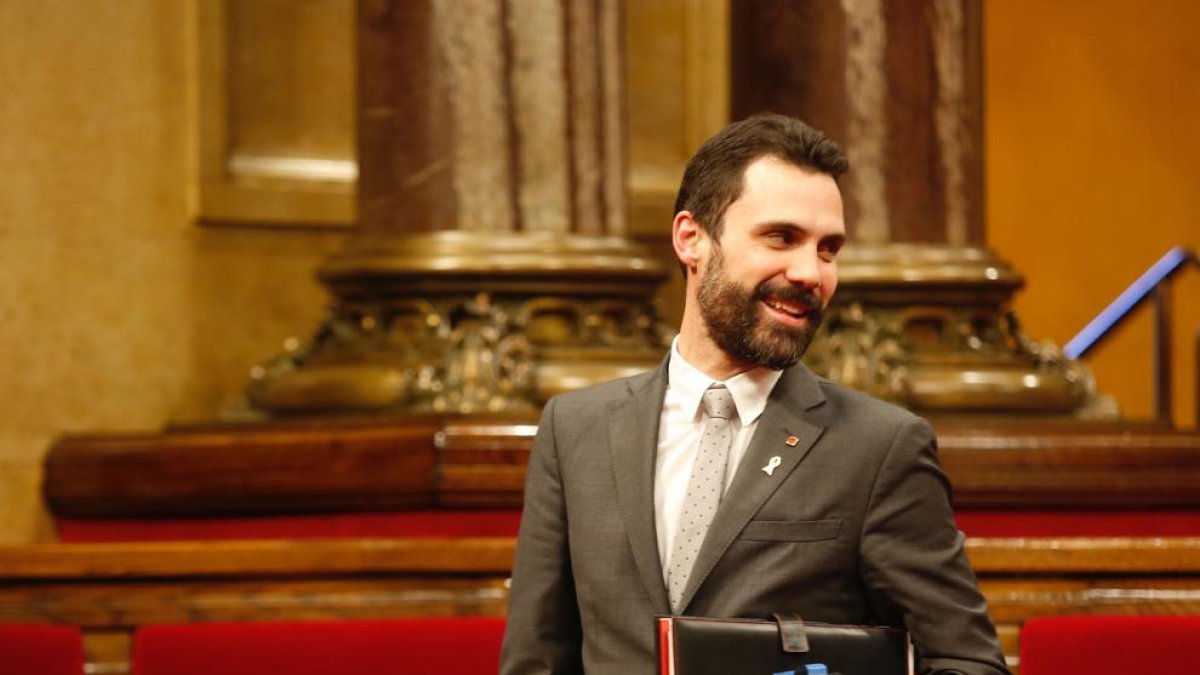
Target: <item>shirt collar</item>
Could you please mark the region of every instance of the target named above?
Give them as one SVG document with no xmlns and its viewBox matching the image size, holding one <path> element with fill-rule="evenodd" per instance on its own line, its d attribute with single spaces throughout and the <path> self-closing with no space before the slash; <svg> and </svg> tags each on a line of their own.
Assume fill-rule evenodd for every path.
<svg viewBox="0 0 1200 675">
<path fill-rule="evenodd" d="M 668 369 L 668 384 L 685 414 L 695 420 L 699 414 L 701 401 L 704 393 L 712 384 L 722 384 L 728 388 L 734 400 L 742 426 L 755 422 L 764 410 L 770 393 L 782 375 L 782 371 L 759 367 L 740 373 L 722 382 L 713 379 L 686 361 L 678 351 L 678 336 L 672 343 Z"/>
</svg>

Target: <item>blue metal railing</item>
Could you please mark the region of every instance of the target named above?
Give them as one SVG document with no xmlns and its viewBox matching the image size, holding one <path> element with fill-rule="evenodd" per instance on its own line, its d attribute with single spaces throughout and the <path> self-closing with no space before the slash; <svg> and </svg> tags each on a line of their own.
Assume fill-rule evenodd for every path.
<svg viewBox="0 0 1200 675">
<path fill-rule="evenodd" d="M 1176 246 L 1168 251 L 1068 342 L 1063 351 L 1068 358 L 1079 359 L 1100 342 L 1135 309 L 1149 298 L 1153 298 L 1155 310 L 1155 407 L 1158 418 L 1167 422 L 1171 419 L 1172 397 L 1171 345 L 1169 294 L 1169 282 L 1180 270 L 1189 266 L 1200 267 L 1200 260 L 1195 252 L 1183 246 Z M 1200 391 L 1198 391 L 1197 414 L 1200 420 Z M 1200 362 L 1196 367 L 1200 372 Z"/>
</svg>

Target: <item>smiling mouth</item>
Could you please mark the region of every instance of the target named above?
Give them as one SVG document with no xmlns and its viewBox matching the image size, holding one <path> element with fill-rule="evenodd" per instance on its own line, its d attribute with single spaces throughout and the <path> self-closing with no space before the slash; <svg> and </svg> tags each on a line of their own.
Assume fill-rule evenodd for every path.
<svg viewBox="0 0 1200 675">
<path fill-rule="evenodd" d="M 802 319 L 807 317 L 811 311 L 810 307 L 804 304 L 789 302 L 781 299 L 768 297 L 762 299 L 763 304 L 772 309 L 788 317 L 796 319 Z"/>
</svg>

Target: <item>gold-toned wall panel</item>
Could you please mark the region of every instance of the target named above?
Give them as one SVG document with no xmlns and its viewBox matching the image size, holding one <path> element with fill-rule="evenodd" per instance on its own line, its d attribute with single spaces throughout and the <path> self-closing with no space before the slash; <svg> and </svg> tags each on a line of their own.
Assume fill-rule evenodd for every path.
<svg viewBox="0 0 1200 675">
<path fill-rule="evenodd" d="M 718 0 L 665 0 L 657 2 L 627 4 L 627 78 L 630 132 L 630 182 L 633 230 L 636 234 L 664 234 L 669 231 L 672 204 L 685 163 L 701 142 L 728 122 L 728 5 Z"/>
<path fill-rule="evenodd" d="M 671 271 L 678 266 L 669 240 L 674 201 L 686 162 L 701 143 L 729 121 L 729 3 L 722 0 L 661 0 L 653 2 L 628 2 L 626 6 L 627 90 L 630 170 L 629 175 L 630 235 L 648 246 Z M 677 326 L 682 313 L 683 279 L 673 272 L 659 292 L 661 310 L 668 324 Z"/>
<path fill-rule="evenodd" d="M 198 215 L 203 221 L 282 225 L 351 225 L 355 220 L 354 185 L 357 176 L 354 130 L 355 99 L 354 0 L 198 0 L 196 7 L 197 111 L 197 137 L 199 168 Z"/>
<path fill-rule="evenodd" d="M 353 122 L 354 104 L 353 0 L 244 0 L 228 4 L 228 86 L 230 93 L 231 142 L 238 152 L 249 156 L 308 157 L 350 162 L 354 156 Z"/>
</svg>

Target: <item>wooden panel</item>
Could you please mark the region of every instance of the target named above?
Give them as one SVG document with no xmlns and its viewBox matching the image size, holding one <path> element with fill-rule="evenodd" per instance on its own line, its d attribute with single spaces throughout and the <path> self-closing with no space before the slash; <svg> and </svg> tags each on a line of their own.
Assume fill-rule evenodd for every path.
<svg viewBox="0 0 1200 675">
<path fill-rule="evenodd" d="M 379 539 L 340 539 L 309 541 L 273 540 L 83 544 L 50 544 L 0 547 L 0 580 L 7 582 L 22 580 L 109 580 L 193 577 L 198 578 L 286 576 L 381 573 L 398 574 L 450 573 L 505 574 L 511 565 L 514 543 L 511 538 L 431 539 Z"/>
<path fill-rule="evenodd" d="M 4 582 L 184 578 L 211 579 L 227 577 L 320 576 L 347 574 L 406 574 L 441 573 L 494 575 L 507 574 L 516 545 L 512 538 L 411 539 L 404 538 L 342 539 L 300 541 L 274 540 L 76 544 L 48 544 L 0 547 L 0 577 Z M 995 577 L 1018 574 L 1029 576 L 1143 575 L 1160 574 L 1200 576 L 1200 537 L 1162 538 L 967 538 L 965 547 L 974 569 L 982 576 Z"/>
<path fill-rule="evenodd" d="M 1147 574 L 1168 571 L 1200 575 L 1200 538 L 1183 537 L 1157 538 L 1099 537 L 1040 538 L 967 538 L 966 547 L 973 568 L 981 575 L 999 575 L 1017 573 L 1024 575 L 1105 574 Z"/>
<path fill-rule="evenodd" d="M 503 614 L 506 595 L 503 578 L 475 579 L 432 576 L 406 579 L 306 579 L 290 581 L 237 580 L 190 583 L 140 581 L 121 584 L 85 582 L 71 583 L 41 583 L 34 586 L 0 587 L 0 620 L 68 624 L 96 630 L 131 629 L 144 624 L 232 621 L 350 619 Z"/>
<path fill-rule="evenodd" d="M 1008 423 L 983 425 L 937 424 L 940 458 L 954 485 L 957 508 L 1020 507 L 1050 507 L 1093 508 L 1114 507 L 1145 508 L 1200 505 L 1200 433 L 1140 425 L 1069 423 Z"/>
<path fill-rule="evenodd" d="M 426 505 L 434 502 L 436 457 L 433 441 L 438 424 L 411 420 L 403 425 L 317 425 L 218 427 L 151 434 L 115 434 L 65 437 L 52 448 L 46 460 L 45 492 L 48 505 L 55 515 L 74 517 L 209 514 L 240 514 L 379 509 Z"/>
<path fill-rule="evenodd" d="M 478 420 L 409 419 L 389 421 L 318 421 L 181 429 L 149 434 L 65 436 L 52 447 L 46 459 L 45 497 L 52 514 L 61 517 L 134 517 L 325 512 L 440 507 L 514 508 L 521 504 L 525 465 L 535 429 L 532 419 Z M 1147 509 L 1200 507 L 1200 433 L 1168 430 L 1149 426 L 1035 422 L 943 422 L 937 423 L 941 459 L 953 483 L 957 508 L 1110 508 Z"/>
<path fill-rule="evenodd" d="M 490 424 L 486 422 L 449 422 L 437 435 L 436 440 L 440 455 L 440 465 L 438 490 L 440 503 L 445 506 L 475 506 L 483 508 L 521 508 L 526 465 L 533 436 L 536 432 L 536 424 Z"/>
<path fill-rule="evenodd" d="M 1094 576 L 1085 578 L 1036 579 L 981 579 L 981 588 L 988 600 L 990 614 L 997 624 L 1019 624 L 1035 616 L 1073 614 L 1200 614 L 1200 582 L 1194 576 L 1170 578 L 1146 577 L 1125 578 L 1106 576 Z"/>
</svg>

